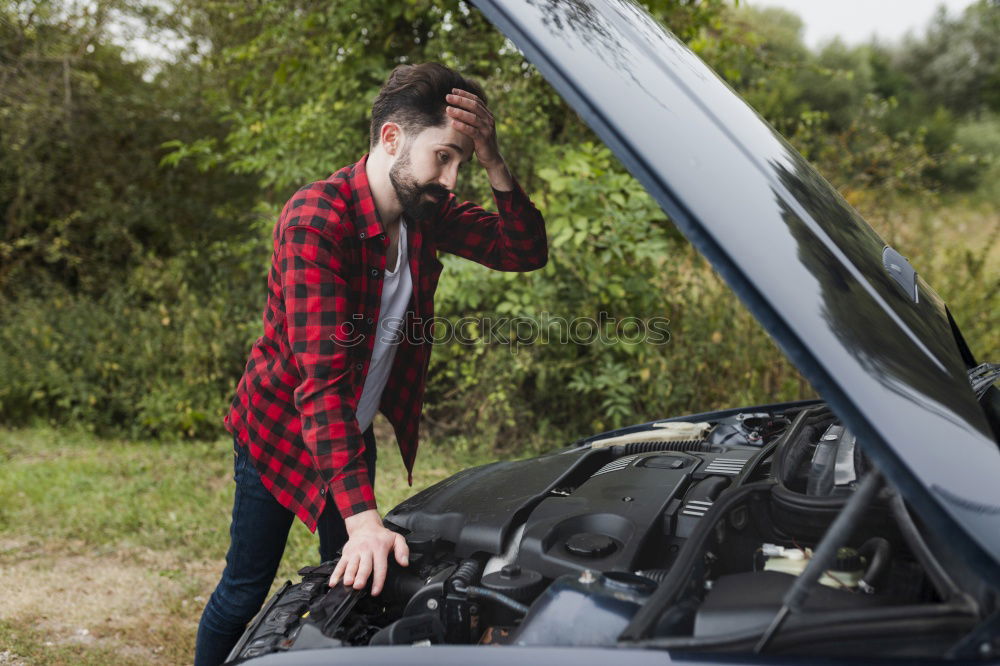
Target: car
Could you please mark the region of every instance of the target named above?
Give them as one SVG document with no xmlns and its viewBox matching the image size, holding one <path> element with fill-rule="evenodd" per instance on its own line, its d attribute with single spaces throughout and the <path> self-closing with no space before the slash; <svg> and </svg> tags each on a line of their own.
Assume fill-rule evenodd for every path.
<svg viewBox="0 0 1000 666">
<path fill-rule="evenodd" d="M 1000 649 L 1000 397 L 996 386 L 1000 365 L 977 362 L 946 306 L 900 252 L 888 246 L 812 167 L 684 44 L 630 0 L 474 0 L 479 9 L 515 44 L 604 141 L 745 303 L 821 397 L 816 400 L 752 406 L 666 418 L 594 435 L 544 456 L 469 468 L 408 499 L 387 514 L 385 523 L 406 536 L 412 554 L 409 568 L 391 567 L 381 596 L 327 584 L 334 562 L 306 568 L 271 599 L 233 650 L 229 660 L 266 664 L 407 663 L 607 663 L 770 663 L 783 659 L 833 662 L 898 658 L 947 662 L 997 659 Z"/>
</svg>

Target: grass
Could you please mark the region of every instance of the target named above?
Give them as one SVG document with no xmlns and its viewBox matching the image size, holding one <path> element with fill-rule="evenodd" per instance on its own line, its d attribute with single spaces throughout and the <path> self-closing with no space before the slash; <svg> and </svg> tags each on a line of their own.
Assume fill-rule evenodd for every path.
<svg viewBox="0 0 1000 666">
<path fill-rule="evenodd" d="M 18 430 L 0 429 L 0 587 L 6 591 L 0 602 L 0 664 L 166 664 L 191 662 L 197 620 L 223 568 L 233 493 L 231 440 L 188 443 L 163 443 L 102 439 L 81 431 L 37 427 Z M 383 511 L 463 467 L 485 462 L 483 455 L 424 444 L 416 466 L 414 487 L 410 489 L 391 433 L 381 421 L 377 430 L 380 446 L 376 493 Z M 275 585 L 295 577 L 296 569 L 318 561 L 318 538 L 296 520 Z"/>
<path fill-rule="evenodd" d="M 118 653 L 115 649 L 102 646 L 93 646 L 82 643 L 57 645 L 51 641 L 46 633 L 33 628 L 20 626 L 16 623 L 0 620 L 0 663 L 6 664 L 4 657 L 13 663 L 48 664 L 52 665 L 103 666 L 107 664 L 142 664 L 143 660 Z"/>
</svg>

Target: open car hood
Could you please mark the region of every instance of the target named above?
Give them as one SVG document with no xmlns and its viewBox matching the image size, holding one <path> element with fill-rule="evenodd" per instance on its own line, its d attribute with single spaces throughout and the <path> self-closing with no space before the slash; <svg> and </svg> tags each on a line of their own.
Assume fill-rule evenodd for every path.
<svg viewBox="0 0 1000 666">
<path fill-rule="evenodd" d="M 1000 573 L 1000 451 L 968 381 L 967 370 L 947 313 L 939 298 L 806 160 L 684 44 L 629 0 L 472 0 L 525 55 L 614 152 L 735 291 L 809 381 L 855 434 L 867 453 L 931 528 L 951 540 L 981 573 L 995 580 Z"/>
</svg>

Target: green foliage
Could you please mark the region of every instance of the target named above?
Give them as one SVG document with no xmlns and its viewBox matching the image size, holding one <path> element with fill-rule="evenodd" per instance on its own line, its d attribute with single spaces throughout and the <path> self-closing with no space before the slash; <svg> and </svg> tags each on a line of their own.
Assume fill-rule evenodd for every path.
<svg viewBox="0 0 1000 666">
<path fill-rule="evenodd" d="M 1000 199 L 1000 112 L 991 114 L 982 114 L 978 117 L 957 122 L 955 126 L 955 142 L 965 154 L 972 156 L 985 167 L 980 177 L 977 193 L 980 200 L 994 206 Z"/>
<path fill-rule="evenodd" d="M 900 51 L 897 57 L 898 68 L 911 79 L 913 89 L 924 105 L 942 105 L 958 113 L 974 113 L 988 110 L 1000 111 L 1000 40 L 996 39 L 1000 31 L 1000 5 L 990 0 L 978 0 L 967 7 L 960 16 L 950 17 L 942 6 L 922 39 L 910 39 Z"/>
<path fill-rule="evenodd" d="M 960 54 L 984 59 L 978 66 L 981 71 L 1000 66 L 1000 52 L 985 42 L 982 26 L 996 20 L 997 8 L 982 2 L 969 9 L 963 18 L 952 21 L 940 13 L 924 41 L 911 41 L 903 48 L 891 49 L 876 43 L 851 48 L 834 39 L 815 54 L 808 51 L 802 41 L 802 21 L 784 9 L 743 7 L 733 12 L 732 29 L 722 36 L 728 47 L 708 53 L 709 62 L 733 84 L 751 105 L 819 166 L 820 170 L 839 187 L 851 189 L 874 187 L 884 192 L 918 193 L 927 190 L 972 190 L 981 183 L 990 161 L 968 146 L 955 142 L 958 115 L 972 108 L 949 103 L 949 96 L 925 79 L 944 66 L 928 54 L 941 48 L 942 34 L 956 35 L 956 43 L 947 46 L 955 58 Z M 981 99 L 978 80 L 964 89 L 969 99 Z M 960 77 L 949 77 L 947 85 L 969 75 L 970 68 L 964 68 Z"/>
<path fill-rule="evenodd" d="M 163 436 L 210 437 L 220 433 L 221 422 L 252 342 L 258 333 L 264 282 L 259 278 L 262 248 L 257 247 L 251 260 L 248 247 L 219 242 L 166 261 L 151 257 L 135 269 L 126 283 L 95 298 L 55 287 L 41 297 L 26 297 L 3 308 L 0 317 L 0 346 L 16 352 L 0 356 L 0 415 L 5 423 L 20 424 L 42 418 L 58 423 L 83 424 L 94 432 Z"/>
<path fill-rule="evenodd" d="M 792 137 L 793 144 L 833 182 L 850 201 L 857 190 L 887 193 L 902 193 L 918 195 L 936 184 L 929 171 L 939 164 L 928 152 L 924 142 L 926 130 L 920 129 L 913 135 L 902 132 L 893 137 L 880 129 L 881 121 L 892 112 L 896 103 L 867 95 L 846 127 L 839 131 L 831 131 L 828 126 L 828 115 L 823 112 L 804 112 Z"/>
<path fill-rule="evenodd" d="M 370 102 L 392 66 L 435 59 L 481 81 L 490 98 L 503 150 L 514 172 L 545 213 L 551 249 L 548 267 L 527 275 L 502 274 L 447 256 L 436 303 L 452 329 L 466 316 L 509 323 L 496 329 L 465 323 L 469 340 L 435 345 L 426 410 L 428 430 L 459 448 L 523 451 L 631 422 L 717 406 L 805 396 L 810 391 L 750 316 L 652 201 L 520 53 L 465 0 L 345 0 L 333 3 L 220 0 L 178 0 L 153 6 L 136 0 L 98 0 L 85 6 L 30 0 L 0 5 L 0 345 L 15 352 L 0 356 L 0 422 L 69 421 L 100 431 L 164 437 L 215 437 L 260 325 L 271 230 L 281 204 L 301 185 L 324 177 L 367 151 Z M 816 54 L 802 44 L 802 20 L 785 10 L 752 8 L 724 0 L 646 0 L 645 6 L 706 60 L 805 155 L 899 247 L 927 257 L 937 286 L 981 349 L 996 350 L 996 287 L 995 249 L 995 217 L 955 204 L 955 226 L 914 214 L 949 193 L 978 189 L 980 202 L 995 203 L 999 179 L 997 5 L 981 0 L 959 17 L 939 16 L 926 35 L 900 46 L 828 44 Z M 180 37 L 175 60 L 153 68 L 115 44 L 108 26 L 127 19 Z M 668 320 L 662 345 L 628 342 L 628 318 Z M 474 168 L 457 190 L 460 197 L 489 202 L 485 174 Z M 560 340 L 573 318 L 590 318 L 605 340 Z M 971 218 L 986 231 L 961 230 Z M 963 62 L 972 73 L 952 73 Z"/>
<path fill-rule="evenodd" d="M 397 64 L 437 60 L 481 81 L 498 116 L 505 147 L 516 173 L 530 175 L 531 147 L 553 140 L 570 140 L 584 132 L 573 114 L 482 15 L 460 0 L 396 2 L 347 1 L 334 3 L 259 3 L 250 11 L 238 0 L 217 0 L 211 3 L 193 3 L 185 7 L 209 35 L 227 31 L 209 60 L 217 91 L 207 99 L 231 130 L 219 144 L 203 142 L 174 143 L 173 162 L 191 156 L 204 166 L 219 162 L 233 172 L 253 174 L 263 187 L 289 193 L 306 182 L 324 178 L 342 165 L 356 160 L 367 150 L 370 104 L 391 69 Z M 489 192 L 484 179 L 479 175 L 464 189 L 467 196 Z M 284 203 L 279 193 L 273 203 Z"/>
<path fill-rule="evenodd" d="M 553 149 L 539 160 L 542 196 L 535 199 L 545 213 L 550 243 L 550 261 L 544 269 L 524 275 L 494 273 L 447 256 L 438 294 L 438 313 L 449 318 L 452 330 L 466 317 L 504 323 L 494 327 L 481 325 L 463 338 L 435 347 L 428 410 L 431 422 L 446 431 L 465 432 L 474 427 L 484 444 L 502 448 L 549 443 L 554 431 L 580 436 L 638 421 L 738 402 L 767 391 L 771 397 L 795 399 L 805 390 L 793 369 L 783 361 L 765 334 L 691 247 L 682 239 L 652 199 L 602 145 L 587 144 Z"/>
<path fill-rule="evenodd" d="M 199 137 L 218 130 L 216 119 L 199 112 L 199 88 L 180 66 L 148 82 L 145 64 L 131 61 L 104 34 L 111 17 L 135 10 L 126 0 L 101 1 L 92 10 L 42 1 L 0 5 L 0 212 L 0 295 L 15 300 L 21 295 L 39 294 L 41 284 L 61 285 L 75 292 L 96 295 L 123 280 L 145 255 L 171 256 L 190 246 L 242 233 L 246 215 L 233 215 L 233 210 L 252 206 L 253 192 L 244 188 L 247 180 L 222 173 L 208 180 L 192 169 L 162 169 L 158 166 L 161 142 L 182 137 Z"/>
</svg>

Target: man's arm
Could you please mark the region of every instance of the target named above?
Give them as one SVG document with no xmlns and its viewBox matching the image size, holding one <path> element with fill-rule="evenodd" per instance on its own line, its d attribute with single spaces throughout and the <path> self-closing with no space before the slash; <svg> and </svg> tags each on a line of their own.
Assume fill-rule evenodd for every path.
<svg viewBox="0 0 1000 666">
<path fill-rule="evenodd" d="M 289 343 L 302 380 L 292 395 L 302 421 L 303 440 L 322 479 L 324 491 L 329 494 L 345 521 L 349 538 L 331 581 L 333 586 L 342 574 L 346 584 L 362 589 L 373 572 L 372 592 L 377 595 L 383 586 L 389 551 L 393 549 L 400 564 L 406 567 L 408 551 L 403 536 L 383 528 L 362 453 L 365 446 L 356 420 L 353 388 L 363 377 L 349 351 L 357 342 L 351 328 L 344 266 L 334 240 L 314 227 L 292 225 L 283 232 L 276 258 L 284 296 Z"/>
<path fill-rule="evenodd" d="M 446 108 L 452 126 L 473 139 L 476 158 L 486 171 L 493 190 L 498 213 L 491 213 L 470 202 L 458 203 L 453 195 L 448 198 L 436 229 L 437 248 L 472 260 L 498 270 L 523 271 L 538 269 L 546 264 L 548 250 L 543 218 L 512 176 L 498 149 L 493 115 L 477 96 L 457 89 L 445 99 L 451 106 Z"/>
<path fill-rule="evenodd" d="M 498 212 L 492 213 L 471 202 L 458 203 L 454 195 L 450 196 L 435 230 L 436 244 L 439 249 L 477 262 L 496 270 L 511 271 L 531 271 L 542 267 L 547 263 L 548 249 L 543 218 L 515 181 L 512 190 L 505 192 L 494 189 L 494 197 Z"/>
</svg>

